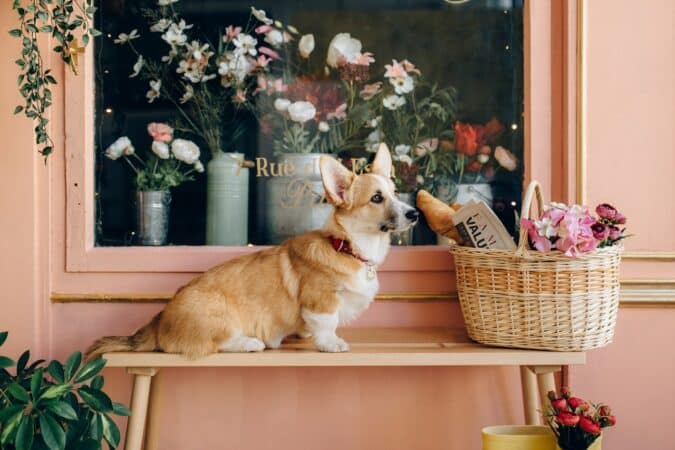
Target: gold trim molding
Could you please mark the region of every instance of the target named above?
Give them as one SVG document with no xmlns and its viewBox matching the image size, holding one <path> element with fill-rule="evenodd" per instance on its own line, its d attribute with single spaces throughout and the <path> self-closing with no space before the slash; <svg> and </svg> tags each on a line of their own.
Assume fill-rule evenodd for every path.
<svg viewBox="0 0 675 450">
<path fill-rule="evenodd" d="M 648 280 L 636 279 L 621 281 L 621 307 L 675 307 L 675 280 Z M 122 303 L 132 304 L 165 303 L 169 301 L 173 295 L 169 293 L 149 294 L 132 293 L 124 294 L 103 294 L 53 293 L 50 300 L 54 303 Z M 380 294 L 376 295 L 376 301 L 419 303 L 453 302 L 459 300 L 456 292 L 448 293 L 394 293 Z"/>
</svg>

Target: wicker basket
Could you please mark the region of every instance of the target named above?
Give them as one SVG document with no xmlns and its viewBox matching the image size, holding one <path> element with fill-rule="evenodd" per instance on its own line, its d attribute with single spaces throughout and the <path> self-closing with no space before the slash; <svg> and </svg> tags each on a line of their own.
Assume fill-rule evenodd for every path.
<svg viewBox="0 0 675 450">
<path fill-rule="evenodd" d="M 530 250 L 526 230 L 521 230 L 517 251 L 490 250 L 454 245 L 450 250 L 455 260 L 458 294 L 469 337 L 478 342 L 495 346 L 562 351 L 582 351 L 605 346 L 612 341 L 619 304 L 619 268 L 622 246 L 607 247 L 573 258 L 556 251 L 544 253 Z M 522 217 L 529 217 L 531 205 L 535 195 L 540 212 L 543 206 L 543 200 L 539 184 L 532 181 L 527 190 L 522 205 Z"/>
</svg>

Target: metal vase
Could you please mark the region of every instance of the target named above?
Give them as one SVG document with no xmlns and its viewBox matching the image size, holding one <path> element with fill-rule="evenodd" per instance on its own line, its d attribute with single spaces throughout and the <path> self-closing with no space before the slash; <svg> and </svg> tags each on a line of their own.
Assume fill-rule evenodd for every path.
<svg viewBox="0 0 675 450">
<path fill-rule="evenodd" d="M 141 191 L 136 193 L 137 205 L 137 233 L 139 241 L 141 245 L 152 246 L 160 246 L 166 244 L 168 231 L 171 194 L 169 190 L 165 191 Z"/>
<path fill-rule="evenodd" d="M 413 227 L 411 227 L 404 231 L 400 232 L 396 232 L 391 234 L 391 244 L 397 246 L 404 246 L 413 245 Z M 400 193 L 398 197 L 402 201 L 410 206 L 415 207 L 415 193 Z"/>
<path fill-rule="evenodd" d="M 206 240 L 207 245 L 245 246 L 248 242 L 249 169 L 242 166 L 244 155 L 240 153 L 231 153 L 217 152 L 207 166 L 207 207 Z"/>
</svg>

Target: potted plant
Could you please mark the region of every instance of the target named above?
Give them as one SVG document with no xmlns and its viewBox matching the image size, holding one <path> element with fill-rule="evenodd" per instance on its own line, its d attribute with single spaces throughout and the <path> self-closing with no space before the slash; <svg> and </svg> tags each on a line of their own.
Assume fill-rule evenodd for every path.
<svg viewBox="0 0 675 450">
<path fill-rule="evenodd" d="M 128 137 L 124 136 L 119 138 L 106 149 L 105 156 L 112 160 L 124 159 L 135 174 L 137 217 L 137 233 L 139 241 L 142 245 L 165 246 L 168 231 L 171 196 L 170 189 L 192 179 L 194 172 L 204 172 L 204 167 L 200 160 L 200 150 L 194 142 L 174 137 L 174 129 L 164 123 L 151 123 L 147 125 L 148 134 L 152 137 L 151 152 L 146 152 L 145 158 L 140 157 Z"/>
<path fill-rule="evenodd" d="M 105 360 L 98 359 L 82 364 L 82 353 L 74 352 L 64 363 L 54 360 L 47 365 L 43 359 L 29 363 L 30 354 L 27 350 L 19 358 L 16 363 L 8 357 L 0 356 L 0 448 L 8 450 L 62 450 L 67 449 L 80 450 L 101 449 L 103 440 L 112 448 L 117 448 L 120 440 L 120 432 L 110 414 L 129 416 L 130 412 L 126 406 L 112 401 L 103 390 L 104 378 L 99 374 L 105 364 Z M 5 342 L 8 332 L 0 332 L 0 346 Z M 15 366 L 14 374 L 10 373 L 7 369 Z"/>
</svg>

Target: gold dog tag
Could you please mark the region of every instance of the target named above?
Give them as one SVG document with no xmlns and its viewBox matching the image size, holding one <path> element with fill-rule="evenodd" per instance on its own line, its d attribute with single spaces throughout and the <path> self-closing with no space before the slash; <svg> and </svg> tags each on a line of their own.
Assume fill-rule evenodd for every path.
<svg viewBox="0 0 675 450">
<path fill-rule="evenodd" d="M 377 274 L 375 265 L 371 264 L 367 264 L 366 278 L 369 280 L 372 280 L 377 277 L 376 276 Z"/>
</svg>

